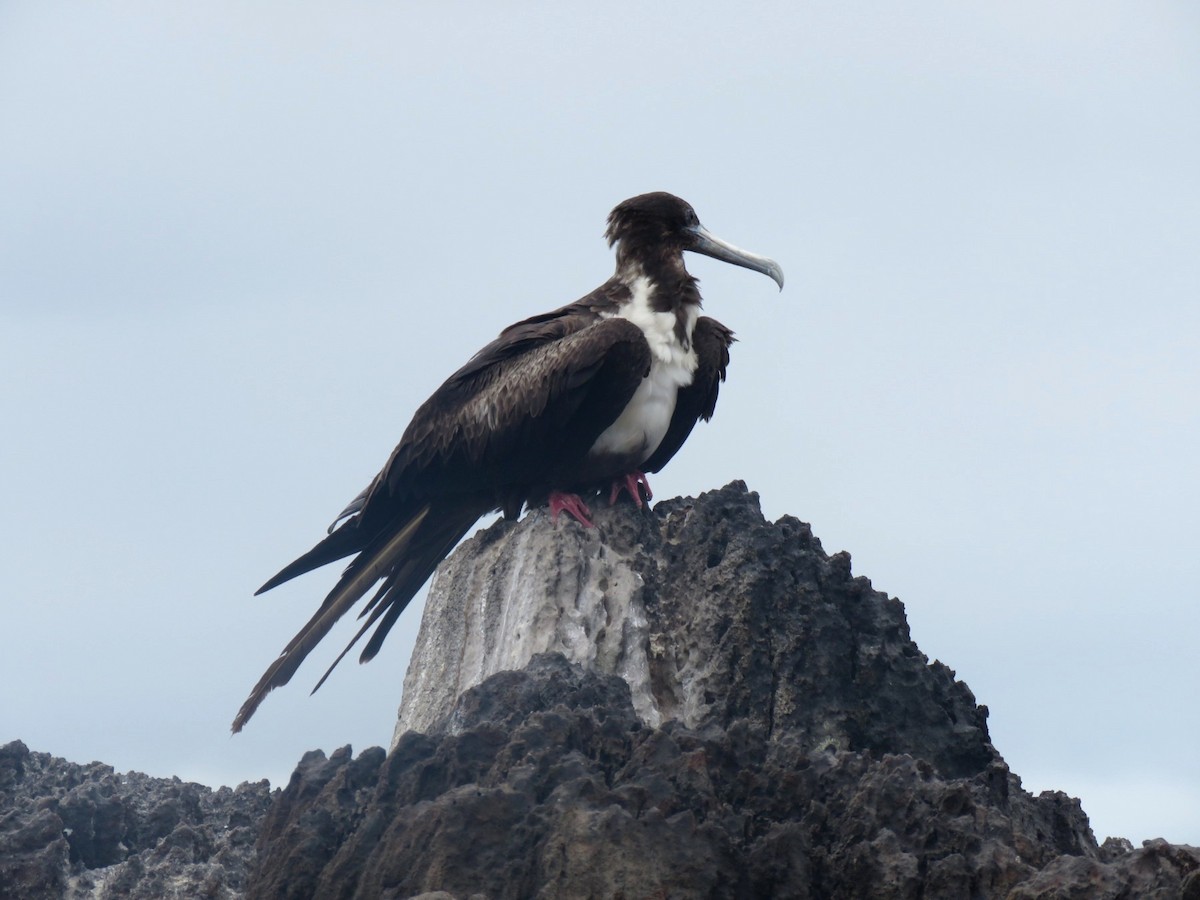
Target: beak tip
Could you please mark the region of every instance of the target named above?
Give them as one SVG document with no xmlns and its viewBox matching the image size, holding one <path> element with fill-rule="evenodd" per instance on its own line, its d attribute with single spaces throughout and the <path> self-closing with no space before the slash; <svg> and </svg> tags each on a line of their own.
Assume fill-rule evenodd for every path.
<svg viewBox="0 0 1200 900">
<path fill-rule="evenodd" d="M 782 268 L 776 261 L 735 247 L 709 233 L 703 226 L 697 224 L 688 229 L 693 240 L 685 249 L 725 262 L 754 270 L 766 275 L 776 282 L 782 292 L 784 284 L 784 276 Z"/>
</svg>

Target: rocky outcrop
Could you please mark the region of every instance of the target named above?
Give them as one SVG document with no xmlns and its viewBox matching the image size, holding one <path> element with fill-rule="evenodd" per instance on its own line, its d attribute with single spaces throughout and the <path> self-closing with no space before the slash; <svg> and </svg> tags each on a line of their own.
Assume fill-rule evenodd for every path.
<svg viewBox="0 0 1200 900">
<path fill-rule="evenodd" d="M 668 501 L 641 515 L 626 507 L 598 512 L 596 531 L 558 527 L 536 514 L 516 524 L 499 523 L 463 545 L 437 575 L 407 682 L 394 749 L 307 755 L 265 821 L 250 897 L 605 898 L 931 898 L 1200 897 L 1200 851 L 1155 843 L 1136 851 L 1115 840 L 1098 849 L 1079 802 L 1060 793 L 1027 794 L 988 740 L 985 711 L 950 669 L 925 657 L 910 639 L 901 604 L 852 574 L 848 554 L 827 555 L 806 525 L 792 518 L 764 522 L 754 495 L 737 483 L 697 499 Z"/>
<path fill-rule="evenodd" d="M 849 900 L 912 898 L 1200 898 L 1200 850 L 1161 844 L 1134 851 L 1120 845 L 1097 851 L 1079 802 L 1057 792 L 1031 797 L 998 759 L 971 776 L 950 777 L 913 755 L 830 749 L 811 751 L 744 718 L 725 728 L 692 729 L 675 720 L 653 729 L 640 723 L 624 680 L 587 671 L 556 654 L 536 656 L 523 670 L 498 674 L 464 694 L 454 710 L 455 729 L 434 736 L 408 732 L 388 756 L 374 748 L 353 759 L 347 747 L 331 756 L 308 754 L 269 815 L 260 843 L 261 861 L 248 893 L 255 898 L 472 898 L 845 898 Z"/>
<path fill-rule="evenodd" d="M 5 900 L 57 900 L 61 898 L 127 898 L 204 897 L 218 900 L 242 896 L 255 851 L 260 822 L 271 804 L 271 793 L 267 781 L 216 790 L 174 778 L 160 779 L 134 772 L 119 774 L 105 764 L 79 765 L 30 750 L 19 740 L 0 747 L 0 899 Z"/>
<path fill-rule="evenodd" d="M 436 576 L 407 680 L 394 748 L 309 753 L 272 802 L 265 783 L 218 790 L 53 760 L 15 743 L 0 750 L 0 897 L 99 897 L 416 898 L 431 900 L 526 898 L 828 898 L 1200 900 L 1200 850 L 1153 840 L 1136 849 L 1118 838 L 1098 847 L 1078 801 L 1058 792 L 1029 795 L 989 741 L 986 711 L 948 667 L 926 658 L 910 639 L 902 605 L 852 573 L 848 554 L 826 554 L 808 526 L 790 517 L 766 523 L 753 494 L 737 483 L 698 498 L 668 501 L 640 514 L 628 506 L 596 510 L 597 530 L 551 524 L 542 514 L 495 525 L 463 544 Z"/>
<path fill-rule="evenodd" d="M 986 711 L 946 665 L 930 663 L 910 638 L 902 604 L 852 574 L 849 553 L 826 554 L 809 526 L 792 517 L 766 523 L 753 494 L 740 481 L 698 499 L 668 500 L 641 514 L 627 506 L 598 510 L 595 529 L 555 527 L 541 514 L 515 524 L 500 522 L 463 544 L 436 575 L 405 684 L 397 734 L 456 727 L 448 718 L 460 693 L 493 673 L 522 668 L 536 652 L 557 652 L 588 669 L 621 677 L 629 684 L 635 709 L 646 726 L 674 720 L 694 729 L 727 728 L 742 720 L 809 750 L 840 749 L 911 753 L 950 775 L 976 774 L 1000 758 L 987 739 Z"/>
</svg>

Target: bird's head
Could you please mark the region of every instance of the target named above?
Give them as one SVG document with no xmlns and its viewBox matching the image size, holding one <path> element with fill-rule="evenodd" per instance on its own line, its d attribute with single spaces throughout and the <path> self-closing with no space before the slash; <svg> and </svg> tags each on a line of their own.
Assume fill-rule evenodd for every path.
<svg viewBox="0 0 1200 900">
<path fill-rule="evenodd" d="M 619 267 L 625 262 L 637 262 L 642 266 L 671 257 L 677 258 L 687 250 L 760 272 L 773 279 L 782 290 L 784 282 L 783 270 L 775 260 L 737 248 L 712 234 L 702 225 L 690 204 L 680 198 L 665 192 L 653 192 L 634 197 L 620 203 L 609 215 L 606 236 L 610 246 L 616 246 Z"/>
</svg>

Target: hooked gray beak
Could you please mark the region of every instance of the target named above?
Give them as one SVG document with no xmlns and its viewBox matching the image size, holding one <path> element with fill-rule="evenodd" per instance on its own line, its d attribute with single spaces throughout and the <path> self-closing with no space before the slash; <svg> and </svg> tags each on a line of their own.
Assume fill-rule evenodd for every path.
<svg viewBox="0 0 1200 900">
<path fill-rule="evenodd" d="M 702 225 L 698 224 L 687 229 L 693 237 L 693 242 L 686 249 L 729 263 L 757 271 L 766 275 L 776 282 L 781 291 L 785 282 L 781 266 L 772 259 L 741 249 L 713 235 Z"/>
</svg>

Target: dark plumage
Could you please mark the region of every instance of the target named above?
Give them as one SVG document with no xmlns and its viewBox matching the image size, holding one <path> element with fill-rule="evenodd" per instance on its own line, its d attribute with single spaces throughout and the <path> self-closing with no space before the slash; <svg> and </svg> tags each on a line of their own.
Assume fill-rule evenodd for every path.
<svg viewBox="0 0 1200 900">
<path fill-rule="evenodd" d="M 783 286 L 782 270 L 773 261 L 729 246 L 703 229 L 690 205 L 668 193 L 651 193 L 624 201 L 610 213 L 606 237 L 616 251 L 616 274 L 579 301 L 510 326 L 452 375 L 417 411 L 387 463 L 369 486 L 338 516 L 327 537 L 264 584 L 259 593 L 330 562 L 355 556 L 318 610 L 263 675 L 234 719 L 233 732 L 239 732 L 271 689 L 287 683 L 305 657 L 340 617 L 381 581 L 360 615 L 366 622 L 316 686 L 367 631 L 375 627 L 359 659 L 373 659 L 396 619 L 436 567 L 481 516 L 495 509 L 515 519 L 524 507 L 550 502 L 555 518 L 563 508 L 588 526 L 587 509 L 579 497 L 612 486 L 612 498 L 626 488 L 640 506 L 647 472 L 658 472 L 680 448 L 698 420 L 711 418 L 729 359 L 732 331 L 713 319 L 699 316 L 700 294 L 682 259 L 687 249 L 763 272 Z"/>
</svg>

